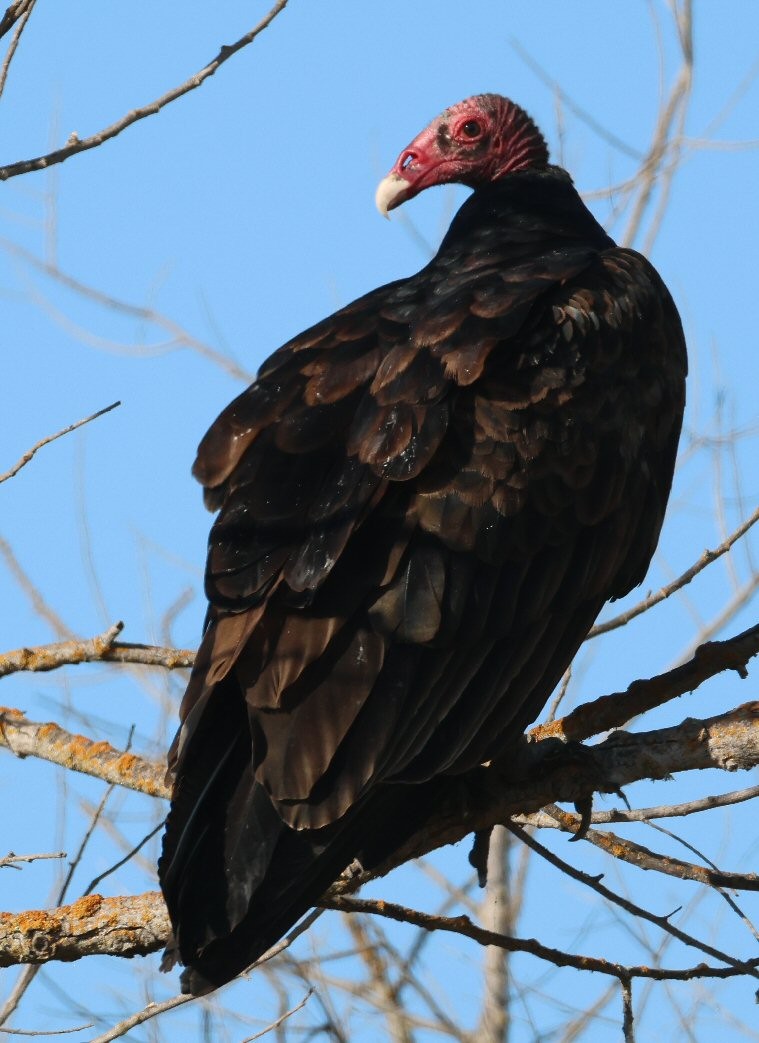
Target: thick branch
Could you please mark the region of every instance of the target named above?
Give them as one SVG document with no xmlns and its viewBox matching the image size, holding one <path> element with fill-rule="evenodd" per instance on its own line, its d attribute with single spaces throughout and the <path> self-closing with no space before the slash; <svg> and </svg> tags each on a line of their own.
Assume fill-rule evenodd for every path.
<svg viewBox="0 0 759 1043">
<path fill-rule="evenodd" d="M 0 966 L 5 967 L 20 963 L 43 963 L 53 960 L 69 962 L 85 956 L 105 953 L 126 957 L 149 954 L 162 947 L 169 933 L 169 918 L 159 892 L 149 892 L 133 897 L 103 898 L 98 895 L 90 895 L 71 904 L 49 911 L 29 911 L 18 914 L 0 913 Z"/>
<path fill-rule="evenodd" d="M 19 757 L 34 756 L 91 776 L 153 796 L 168 797 L 170 793 L 164 782 L 165 765 L 144 759 L 134 754 L 116 749 L 106 742 L 95 742 L 83 736 L 70 733 L 52 722 L 42 723 L 29 721 L 21 711 L 9 708 L 0 708 L 0 744 Z"/>
<path fill-rule="evenodd" d="M 200 86 L 217 71 L 220 66 L 241 49 L 249 45 L 274 19 L 286 6 L 288 0 L 278 0 L 266 16 L 251 30 L 232 44 L 223 46 L 213 60 L 187 80 L 147 105 L 134 109 L 114 123 L 89 137 L 80 139 L 73 133 L 63 148 L 35 158 L 0 167 L 0 181 L 63 162 L 71 156 L 99 146 L 108 140 L 115 137 L 132 124 L 144 118 L 155 114 L 172 102 Z"/>
<path fill-rule="evenodd" d="M 687 719 L 678 727 L 640 734 L 617 733 L 593 749 L 595 767 L 574 758 L 550 772 L 544 760 L 534 779 L 507 778 L 497 766 L 480 769 L 466 780 L 466 806 L 462 805 L 461 791 L 443 800 L 433 819 L 371 876 L 381 876 L 402 863 L 459 840 L 472 831 L 507 821 L 511 815 L 533 811 L 557 801 L 572 801 L 587 795 L 599 784 L 599 775 L 612 779 L 615 785 L 626 785 L 643 778 L 665 778 L 679 771 L 713 767 L 731 770 L 759 765 L 759 703 L 750 703 L 724 715 L 704 721 Z M 158 892 L 132 898 L 101 899 L 97 894 L 57 910 L 0 915 L 0 967 L 20 963 L 40 963 L 55 959 L 70 960 L 93 954 L 132 956 L 157 950 L 167 941 L 168 923 Z M 325 895 L 326 902 L 357 889 L 371 877 L 367 873 L 338 881 Z M 153 766 L 157 785 L 159 766 Z"/>
</svg>

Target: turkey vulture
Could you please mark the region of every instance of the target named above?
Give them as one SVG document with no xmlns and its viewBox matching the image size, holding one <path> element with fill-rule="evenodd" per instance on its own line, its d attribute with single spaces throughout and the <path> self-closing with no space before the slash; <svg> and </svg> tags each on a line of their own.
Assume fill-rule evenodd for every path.
<svg viewBox="0 0 759 1043">
<path fill-rule="evenodd" d="M 502 97 L 485 93 L 448 108 L 411 142 L 377 190 L 377 204 L 384 213 L 431 186 L 458 181 L 474 190 L 455 217 L 435 257 L 419 273 L 376 289 L 286 343 L 263 364 L 255 382 L 222 412 L 200 444 L 193 471 L 217 517 L 211 531 L 205 579 L 209 606 L 204 635 L 180 713 L 181 726 L 169 756 L 174 795 L 158 870 L 175 935 L 166 959 L 184 962 L 183 989 L 199 995 L 229 981 L 277 941 L 354 859 L 369 866 L 389 856 L 407 834 L 433 785 L 508 753 L 538 714 L 607 600 L 621 597 L 642 581 L 657 543 L 672 478 L 683 409 L 686 351 L 678 312 L 660 277 L 643 255 L 617 246 L 583 204 L 566 171 L 550 164 L 543 135 L 522 108 Z"/>
</svg>

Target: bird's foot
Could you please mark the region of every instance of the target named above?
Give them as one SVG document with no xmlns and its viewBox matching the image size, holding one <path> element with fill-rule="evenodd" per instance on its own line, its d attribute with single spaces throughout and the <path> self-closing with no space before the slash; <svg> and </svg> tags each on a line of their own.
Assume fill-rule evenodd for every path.
<svg viewBox="0 0 759 1043">
<path fill-rule="evenodd" d="M 476 870 L 478 879 L 478 886 L 483 889 L 487 883 L 487 870 L 490 842 L 493 826 L 484 830 L 475 831 L 473 835 L 473 844 L 468 859 L 471 866 Z"/>
</svg>

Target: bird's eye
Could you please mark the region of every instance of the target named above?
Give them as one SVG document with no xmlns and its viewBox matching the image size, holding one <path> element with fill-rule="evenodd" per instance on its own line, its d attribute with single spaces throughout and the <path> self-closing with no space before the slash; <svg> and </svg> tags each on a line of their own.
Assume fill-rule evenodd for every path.
<svg viewBox="0 0 759 1043">
<path fill-rule="evenodd" d="M 482 127 L 479 121 L 475 119 L 470 119 L 465 122 L 461 128 L 464 135 L 471 139 L 478 137 L 482 132 Z"/>
</svg>

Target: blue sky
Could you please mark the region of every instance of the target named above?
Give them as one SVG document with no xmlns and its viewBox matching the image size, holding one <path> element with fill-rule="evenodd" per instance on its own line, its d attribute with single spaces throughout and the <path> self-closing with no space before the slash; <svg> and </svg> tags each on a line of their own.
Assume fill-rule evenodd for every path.
<svg viewBox="0 0 759 1043">
<path fill-rule="evenodd" d="M 370 288 L 420 268 L 467 190 L 435 189 L 406 206 L 404 216 L 386 224 L 373 208 L 373 188 L 411 138 L 446 105 L 483 90 L 508 94 L 530 111 L 581 190 L 592 193 L 630 177 L 651 139 L 661 98 L 676 76 L 679 59 L 668 6 L 621 0 L 565 4 L 519 0 L 386 0 L 381 6 L 346 0 L 293 0 L 271 28 L 199 89 L 96 150 L 0 186 L 0 291 L 3 305 L 0 472 L 36 440 L 120 398 L 122 407 L 81 432 L 44 449 L 29 467 L 2 488 L 1 532 L 30 578 L 72 631 L 86 637 L 123 618 L 128 641 L 162 641 L 161 620 L 187 589 L 195 595 L 172 621 L 172 639 L 184 647 L 196 645 L 204 610 L 200 586 L 209 519 L 189 471 L 197 442 L 220 408 L 240 389 L 239 380 L 191 350 L 167 349 L 167 331 L 73 292 L 24 261 L 19 247 L 101 293 L 159 312 L 251 373 L 284 340 Z M 755 321 L 759 152 L 733 145 L 759 136 L 759 9 L 750 0 L 695 4 L 695 78 L 685 132 L 691 144 L 712 136 L 723 148 L 690 147 L 652 253 L 682 312 L 692 358 L 686 445 L 707 434 L 713 441 L 689 456 L 678 478 L 663 545 L 646 587 L 656 588 L 722 539 L 713 490 L 723 481 L 727 529 L 754 507 L 759 490 L 754 425 L 759 371 Z M 260 4 L 108 4 L 80 1 L 35 9 L 0 100 L 0 163 L 39 155 L 76 132 L 83 138 L 186 78 L 249 28 L 266 9 Z M 5 680 L 4 703 L 81 728 L 88 714 L 117 745 L 135 722 L 135 748 L 155 757 L 166 734 L 155 735 L 160 706 L 176 697 L 181 684 L 91 669 Z M 721 565 L 651 623 L 590 648 L 575 697 L 596 695 L 668 666 L 692 638 L 698 620 L 708 623 L 732 597 L 731 576 Z M 1 757 L 0 796 L 9 806 L 4 845 L 18 851 L 76 847 L 82 820 L 61 817 L 54 770 Z M 2 650 L 56 638 L 1 560 Z M 432 972 L 444 990 L 462 990 L 460 1010 L 474 1010 L 479 953 L 439 940 Z M 57 871 L 41 863 L 6 881 L 4 909 L 47 904 Z M 134 985 L 134 966 L 99 963 L 55 972 L 74 993 L 88 979 L 119 982 L 136 1008 L 145 1000 Z M 671 715 L 714 713 L 752 694 L 725 681 Z M 519 51 L 528 53 L 580 108 L 625 143 L 624 152 L 581 120 L 530 67 Z M 125 834 L 137 839 L 159 811 L 130 797 L 118 808 Z M 531 1040 L 529 1018 L 561 1020 L 546 1002 L 527 997 L 513 1038 Z M 741 779 L 674 782 L 665 799 L 748 783 Z M 583 895 L 582 920 L 567 918 L 552 943 L 585 946 Z M 105 838 L 94 845 L 81 884 L 115 859 Z M 609 222 L 617 196 L 603 193 L 589 203 L 616 235 L 626 221 Z M 522 932 L 539 935 L 552 925 L 534 896 Z M 751 1017 L 751 989 L 744 984 L 722 992 L 744 1016 Z M 730 427 L 745 432 L 734 455 L 719 452 L 714 438 Z M 154 886 L 136 871 L 112 878 L 114 891 Z M 574 977 L 560 986 L 571 1000 L 599 989 Z M 76 778 L 68 794 L 97 800 L 102 787 Z M 463 851 L 442 854 L 438 864 L 462 875 Z M 424 899 L 420 883 L 406 870 L 403 897 Z M 738 869 L 749 842 L 733 839 L 728 858 Z M 731 624 L 731 633 L 753 622 L 749 609 Z M 661 1024 L 676 1023 L 671 1007 L 661 1002 Z M 604 1039 L 609 1025 L 589 1029 L 584 1039 Z M 713 857 L 727 840 L 720 834 L 708 839 Z M 735 567 L 744 580 L 749 566 L 740 552 Z M 359 1038 L 381 1039 L 369 1025 Z"/>
</svg>

